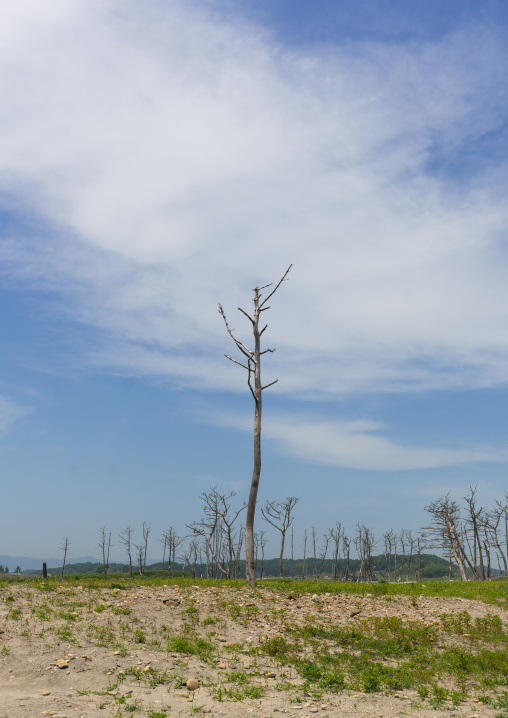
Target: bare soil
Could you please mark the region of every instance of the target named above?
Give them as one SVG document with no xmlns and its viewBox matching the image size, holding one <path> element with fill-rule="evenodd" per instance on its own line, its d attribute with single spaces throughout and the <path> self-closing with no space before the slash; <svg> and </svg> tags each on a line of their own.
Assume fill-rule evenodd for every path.
<svg viewBox="0 0 508 718">
<path fill-rule="evenodd" d="M 266 718 L 281 714 L 297 718 L 349 716 L 382 718 L 386 716 L 493 717 L 498 712 L 472 698 L 455 707 L 433 709 L 423 705 L 415 689 L 388 694 L 345 691 L 316 699 L 297 688 L 303 681 L 294 673 L 289 675 L 276 660 L 267 656 L 253 657 L 243 651 L 250 645 L 257 646 L 268 637 L 283 634 L 285 625 L 276 615 L 284 608 L 286 622 L 301 623 L 310 612 L 333 625 L 348 625 L 371 616 L 396 616 L 431 624 L 444 612 L 451 614 L 467 610 L 472 617 L 498 614 L 505 625 L 508 619 L 507 609 L 470 600 L 420 597 L 415 607 L 409 596 L 395 596 L 388 602 L 382 597 L 344 594 L 320 596 L 291 596 L 266 589 L 254 592 L 250 589 L 136 585 L 130 589 L 89 589 L 85 586 L 58 585 L 53 591 L 41 591 L 32 584 L 14 583 L 0 593 L 0 718 L 16 718 L 36 716 L 99 718 L 127 716 L 159 718 L 203 713 L 212 716 Z M 178 652 L 163 650 L 170 635 L 185 635 L 190 630 L 214 645 L 212 661 Z M 244 672 L 266 691 L 262 698 L 219 699 L 218 688 L 232 686 L 228 681 L 232 671 Z M 188 690 L 184 683 L 191 678 L 200 682 L 197 691 Z M 118 674 L 134 668 L 142 678 L 138 679 L 132 673 L 119 682 Z M 156 676 L 166 676 L 162 683 L 151 680 Z"/>
</svg>

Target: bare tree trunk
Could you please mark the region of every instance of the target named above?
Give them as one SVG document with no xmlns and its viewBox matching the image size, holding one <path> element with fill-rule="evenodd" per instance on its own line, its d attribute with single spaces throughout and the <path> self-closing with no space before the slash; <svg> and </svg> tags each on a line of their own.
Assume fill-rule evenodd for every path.
<svg viewBox="0 0 508 718">
<path fill-rule="evenodd" d="M 294 528 L 292 525 L 291 530 L 291 578 L 294 579 Z"/>
<path fill-rule="evenodd" d="M 229 326 L 222 306 L 219 303 L 219 312 L 223 318 L 228 332 L 238 348 L 247 361 L 246 365 L 226 355 L 227 358 L 245 368 L 248 373 L 248 385 L 255 403 L 254 432 L 254 462 L 247 510 L 245 531 L 246 569 L 246 583 L 252 586 L 256 585 L 256 569 L 254 553 L 254 522 L 261 469 L 261 429 L 262 407 L 262 391 L 277 382 L 276 380 L 262 387 L 261 378 L 261 356 L 267 352 L 273 352 L 272 348 L 261 352 L 261 337 L 267 326 L 260 330 L 259 323 L 261 312 L 270 309 L 265 305 L 286 278 L 292 266 L 291 264 L 273 290 L 262 302 L 261 290 L 271 286 L 271 284 L 254 288 L 254 310 L 253 317 L 243 310 L 239 309 L 251 322 L 254 340 L 254 350 L 250 349 L 242 342 L 236 338 Z M 251 383 L 251 375 L 254 374 L 254 389 Z"/>
<path fill-rule="evenodd" d="M 305 530 L 304 535 L 303 555 L 302 574 L 302 580 L 306 579 L 305 578 L 306 572 L 306 554 L 307 534 L 307 530 Z"/>
<path fill-rule="evenodd" d="M 296 497 L 287 497 L 286 500 L 280 503 L 276 502 L 267 502 L 261 510 L 264 519 L 281 533 L 280 568 L 280 577 L 283 578 L 283 557 L 285 542 L 286 531 L 291 525 L 294 520 L 294 516 L 292 516 L 292 512 L 299 499 Z"/>
<path fill-rule="evenodd" d="M 148 538 L 152 527 L 145 522 L 143 522 L 142 532 L 143 536 L 144 543 L 143 564 L 143 577 L 146 570 L 147 552 Z"/>
<path fill-rule="evenodd" d="M 59 548 L 64 551 L 63 565 L 62 566 L 61 577 L 63 580 L 66 561 L 67 552 L 70 545 L 69 538 L 65 537 L 62 544 Z"/>
<path fill-rule="evenodd" d="M 341 536 L 342 538 L 342 526 L 340 522 L 336 522 L 336 526 L 329 531 L 330 536 L 334 543 L 333 562 L 333 566 L 332 579 L 334 582 L 338 580 L 338 558 Z"/>
<path fill-rule="evenodd" d="M 120 540 L 124 545 L 129 559 L 129 568 L 130 578 L 132 579 L 133 570 L 132 569 L 132 561 L 131 542 L 133 529 L 128 525 L 118 536 Z"/>
<path fill-rule="evenodd" d="M 98 546 L 101 550 L 103 561 L 103 568 L 104 578 L 106 579 L 108 574 L 109 566 L 109 557 L 111 542 L 111 532 L 107 536 L 106 528 L 105 526 L 100 529 L 100 540 Z"/>
<path fill-rule="evenodd" d="M 261 568 L 260 576 L 260 580 L 262 580 L 263 576 L 264 568 L 264 562 L 265 552 L 266 540 L 265 535 L 266 537 L 266 532 L 261 530 L 260 535 L 260 543 L 262 555 Z"/>
</svg>

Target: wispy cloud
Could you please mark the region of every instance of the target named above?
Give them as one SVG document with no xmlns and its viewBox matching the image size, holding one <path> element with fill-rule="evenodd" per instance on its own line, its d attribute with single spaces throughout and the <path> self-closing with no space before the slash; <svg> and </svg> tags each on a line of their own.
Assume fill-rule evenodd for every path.
<svg viewBox="0 0 508 718">
<path fill-rule="evenodd" d="M 277 46 L 259 29 L 180 2 L 154 4 L 102 2 L 57 3 L 46 0 L 23 0 L 5 9 L 0 33 L 4 108 L 0 117 L 0 187 L 3 205 L 19 217 L 32 216 L 31 229 L 5 236 L 0 247 L 4 280 L 56 289 L 64 299 L 59 310 L 102 330 L 100 343 L 85 358 L 120 371 L 160 375 L 182 383 L 231 388 L 231 374 L 221 364 L 226 338 L 215 308 L 220 299 L 230 312 L 247 303 L 251 286 L 276 279 L 292 261 L 294 278 L 278 294 L 270 321 L 270 335 L 279 350 L 270 360 L 274 376 L 283 377 L 276 389 L 303 397 L 344 393 L 496 385 L 508 382 L 508 288 L 504 242 L 508 220 L 505 196 L 507 163 L 482 152 L 466 173 L 463 158 L 506 123 L 508 62 L 505 38 L 492 26 L 459 31 L 437 42 L 390 45 L 359 42 L 298 53 Z M 360 436 L 389 465 L 383 439 L 367 432 Z M 419 458 L 408 448 L 405 463 L 437 465 L 446 457 Z"/>
<path fill-rule="evenodd" d="M 426 469 L 460 465 L 479 462 L 500 462 L 508 459 L 508 451 L 488 448 L 474 448 L 462 450 L 405 445 L 389 439 L 387 428 L 382 423 L 365 420 L 347 421 L 325 421 L 318 417 L 272 416 L 264 418 L 264 440 L 275 442 L 278 449 L 292 456 L 312 463 L 345 468 L 387 471 Z M 221 425 L 246 431 L 252 431 L 252 420 L 248 417 L 221 413 L 215 420 Z"/>
<path fill-rule="evenodd" d="M 14 422 L 18 419 L 28 414 L 30 410 L 1 395 L 0 396 L 0 434 L 6 434 Z"/>
</svg>

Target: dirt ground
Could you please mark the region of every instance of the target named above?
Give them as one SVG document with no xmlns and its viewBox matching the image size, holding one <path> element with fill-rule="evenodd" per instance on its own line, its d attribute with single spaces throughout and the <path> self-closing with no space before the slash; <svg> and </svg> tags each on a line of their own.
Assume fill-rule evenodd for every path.
<svg viewBox="0 0 508 718">
<path fill-rule="evenodd" d="M 436 710 L 423 706 L 415 689 L 388 694 L 345 691 L 316 699 L 296 689 L 302 681 L 297 675 L 288 675 L 275 659 L 265 656 L 258 658 L 254 668 L 251 658 L 237 648 L 257 645 L 268 637 L 283 634 L 284 628 L 276 613 L 284 608 L 285 621 L 302 622 L 310 612 L 333 625 L 347 625 L 370 616 L 397 616 L 430 624 L 437 622 L 442 611 L 451 614 L 467 610 L 472 617 L 497 614 L 506 625 L 508 609 L 463 599 L 419 598 L 416 607 L 408 596 L 396 596 L 388 603 L 383 597 L 350 595 L 296 596 L 271 591 L 268 586 L 256 592 L 249 589 L 137 585 L 129 590 L 94 589 L 66 584 L 44 592 L 29 584 L 13 584 L 0 592 L 0 718 L 16 718 L 38 716 L 93 718 L 129 716 L 155 718 L 201 714 L 229 717 L 276 718 L 280 714 L 294 718 L 349 716 L 382 718 L 388 716 L 493 717 L 498 712 L 474 699 Z M 213 661 L 203 661 L 198 656 L 158 649 L 153 638 L 182 632 L 194 620 L 192 631 L 214 645 Z M 262 698 L 218 699 L 217 687 L 226 686 L 231 670 L 253 675 L 266 692 Z M 185 684 L 190 678 L 200 683 L 196 691 L 188 690 Z M 158 676 L 167 677 L 160 683 L 148 679 Z M 127 672 L 127 677 L 118 682 L 120 672 Z"/>
</svg>

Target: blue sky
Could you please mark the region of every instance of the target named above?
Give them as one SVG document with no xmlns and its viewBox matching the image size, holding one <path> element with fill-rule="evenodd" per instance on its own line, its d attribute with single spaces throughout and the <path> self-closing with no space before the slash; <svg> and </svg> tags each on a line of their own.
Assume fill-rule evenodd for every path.
<svg viewBox="0 0 508 718">
<path fill-rule="evenodd" d="M 63 537 L 69 535 L 72 556 L 94 554 L 101 525 L 113 531 L 115 557 L 122 553 L 115 535 L 130 523 L 140 535 L 142 521 L 152 524 L 153 557 L 160 555 L 156 541 L 170 524 L 180 531 L 200 514 L 200 494 L 213 486 L 246 497 L 252 468 L 252 403 L 242 371 L 222 356 L 234 351 L 216 308 L 221 301 L 233 326 L 247 341 L 249 326 L 235 308 L 250 306 L 253 286 L 277 280 L 292 262 L 291 276 L 273 299 L 265 345 L 278 347 L 264 363 L 264 382 L 280 379 L 265 395 L 260 501 L 300 496 L 295 525 L 296 552 L 305 527 L 322 531 L 341 520 L 351 537 L 357 522 L 368 524 L 379 538 L 385 530 L 417 529 L 427 523 L 424 505 L 448 491 L 459 500 L 473 484 L 483 504 L 502 498 L 507 487 L 508 211 L 506 196 L 508 161 L 508 10 L 505 3 L 219 0 L 198 2 L 21 0 L 5 10 L 0 35 L 0 312 L 3 350 L 0 354 L 0 463 L 3 512 L 0 528 L 0 554 L 54 556 Z"/>
</svg>

